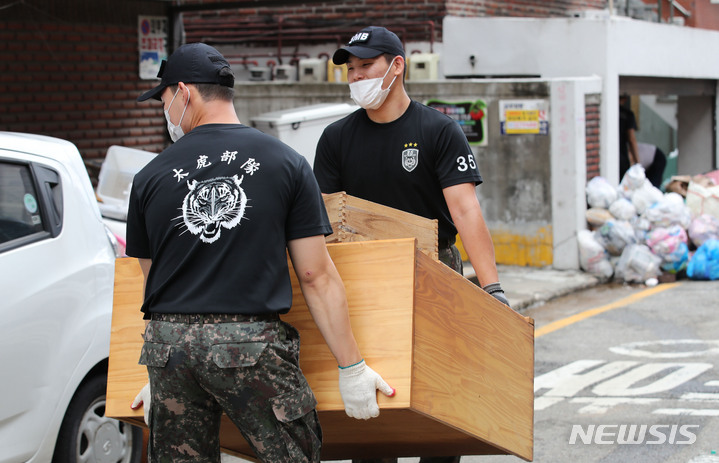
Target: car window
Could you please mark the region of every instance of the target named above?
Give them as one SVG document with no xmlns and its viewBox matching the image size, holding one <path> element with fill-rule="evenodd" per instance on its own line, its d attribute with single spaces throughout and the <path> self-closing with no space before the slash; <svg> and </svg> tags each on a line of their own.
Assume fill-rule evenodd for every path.
<svg viewBox="0 0 719 463">
<path fill-rule="evenodd" d="M 29 165 L 0 162 L 0 244 L 35 234 L 44 230 L 42 203 L 35 186 L 32 172 Z"/>
</svg>

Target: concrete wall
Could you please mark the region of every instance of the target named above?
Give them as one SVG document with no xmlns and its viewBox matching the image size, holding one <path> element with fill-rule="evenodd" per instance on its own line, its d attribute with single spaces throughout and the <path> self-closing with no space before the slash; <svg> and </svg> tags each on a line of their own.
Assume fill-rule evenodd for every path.
<svg viewBox="0 0 719 463">
<path fill-rule="evenodd" d="M 407 91 L 413 99 L 423 102 L 432 99 L 454 102 L 483 100 L 487 105 L 487 146 L 472 146 L 485 182 L 476 189 L 486 220 L 492 233 L 498 263 L 531 266 L 552 266 L 556 268 L 578 268 L 576 232 L 583 227 L 585 210 L 584 189 L 586 178 L 586 96 L 600 94 L 602 82 L 597 78 L 548 80 L 532 79 L 500 79 L 423 82 L 407 82 Z M 249 125 L 253 118 L 264 113 L 319 103 L 350 103 L 347 84 L 268 83 L 236 83 L 235 105 L 242 121 Z M 548 102 L 549 111 L 549 133 L 545 135 L 532 134 L 502 135 L 500 127 L 499 100 L 540 100 Z"/>
<path fill-rule="evenodd" d="M 683 130 L 680 130 L 678 136 L 678 147 L 680 155 L 677 160 L 677 175 L 691 175 L 708 172 L 713 170 L 712 158 L 711 154 L 714 149 L 712 142 L 702 135 L 714 131 L 714 122 L 713 117 L 714 111 L 712 99 L 705 97 L 679 97 L 678 116 L 680 127 L 687 127 Z"/>
<path fill-rule="evenodd" d="M 442 58 L 443 73 L 447 76 L 539 76 L 547 78 L 598 76 L 602 79 L 601 174 L 612 182 L 618 183 L 618 99 L 620 91 L 620 80 L 624 77 L 673 80 L 719 80 L 719 60 L 713 59 L 708 50 L 719 50 L 719 32 L 629 19 L 607 15 L 594 18 L 468 18 L 446 17 L 444 21 L 444 54 Z M 690 150 L 691 155 L 704 156 L 699 160 L 687 161 L 692 165 L 718 165 L 719 157 L 714 126 L 708 131 L 698 132 L 692 129 L 697 123 L 706 126 L 702 121 L 705 116 L 703 111 L 694 119 L 688 109 L 684 124 L 680 124 L 679 131 L 685 129 L 691 134 L 684 137 L 701 137 L 702 150 Z M 705 94 L 717 121 L 714 93 Z M 475 66 L 471 65 L 473 55 Z"/>
</svg>

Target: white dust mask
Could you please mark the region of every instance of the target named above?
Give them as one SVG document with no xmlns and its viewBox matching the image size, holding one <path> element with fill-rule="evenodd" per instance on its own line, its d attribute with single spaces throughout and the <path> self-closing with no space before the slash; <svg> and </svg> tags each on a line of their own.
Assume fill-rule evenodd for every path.
<svg viewBox="0 0 719 463">
<path fill-rule="evenodd" d="M 392 68 L 392 63 L 383 77 L 379 78 L 366 79 L 357 81 L 349 84 L 351 98 L 361 107 L 365 109 L 377 109 L 383 104 L 397 76 L 395 76 L 386 89 L 381 89 L 384 79 Z"/>
<path fill-rule="evenodd" d="M 171 139 L 174 143 L 181 138 L 185 134 L 181 127 L 181 123 L 188 105 L 189 103 L 189 94 L 188 99 L 182 113 L 181 118 L 177 125 L 174 125 L 171 121 L 169 113 L 169 109 L 174 101 L 175 98 L 180 90 L 179 87 L 173 96 L 173 97 L 169 105 L 168 104 L 168 109 L 164 110 L 164 114 L 167 121 L 167 128 Z"/>
</svg>

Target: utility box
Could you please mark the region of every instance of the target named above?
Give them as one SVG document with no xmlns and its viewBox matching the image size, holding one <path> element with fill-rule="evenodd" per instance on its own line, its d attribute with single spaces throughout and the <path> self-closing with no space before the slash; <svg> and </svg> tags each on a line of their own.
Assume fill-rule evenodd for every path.
<svg viewBox="0 0 719 463">
<path fill-rule="evenodd" d="M 293 82 L 297 82 L 297 68 L 293 65 L 277 65 L 274 70 L 274 79 L 280 81 Z"/>
<path fill-rule="evenodd" d="M 311 82 L 309 83 L 323 82 L 327 81 L 327 67 L 324 60 L 320 58 L 312 58 L 308 59 L 301 59 L 299 62 L 299 81 L 302 82 Z"/>
<path fill-rule="evenodd" d="M 424 80 L 437 80 L 439 77 L 439 55 L 434 53 L 418 53 L 410 55 L 408 58 L 409 72 L 408 78 L 413 81 Z"/>
<path fill-rule="evenodd" d="M 271 77 L 271 70 L 269 67 L 255 66 L 249 67 L 250 75 L 249 81 L 269 81 Z"/>
<path fill-rule="evenodd" d="M 117 145 L 111 145 L 103 162 L 98 177 L 98 184 L 96 190 L 96 194 L 100 201 L 99 206 L 102 216 L 120 220 L 126 220 L 129 201 L 129 197 L 133 179 L 136 173 L 140 171 L 147 163 L 155 157 L 155 153 Z"/>
<path fill-rule="evenodd" d="M 347 73 L 347 68 L 345 64 L 339 65 L 334 64 L 330 58 L 327 62 L 327 78 L 328 82 L 348 82 Z"/>
<path fill-rule="evenodd" d="M 327 103 L 300 107 L 292 109 L 276 111 L 265 113 L 251 119 L 251 126 L 279 139 L 294 149 L 306 158 L 312 166 L 314 160 L 317 143 L 325 127 L 331 123 L 355 111 L 359 107 L 343 103 L 338 104 Z"/>
</svg>

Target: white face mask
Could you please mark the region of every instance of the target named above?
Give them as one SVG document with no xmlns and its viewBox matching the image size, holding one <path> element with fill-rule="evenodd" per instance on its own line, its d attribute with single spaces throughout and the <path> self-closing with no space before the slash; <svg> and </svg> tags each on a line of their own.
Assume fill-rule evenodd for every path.
<svg viewBox="0 0 719 463">
<path fill-rule="evenodd" d="M 174 143 L 181 138 L 185 134 L 181 127 L 181 123 L 188 105 L 189 103 L 189 95 L 185 106 L 182 113 L 181 118 L 178 125 L 174 125 L 170 120 L 169 109 L 172 105 L 172 104 L 180 89 L 178 88 L 166 110 L 164 110 L 164 114 L 167 121 L 167 128 L 171 139 Z"/>
<path fill-rule="evenodd" d="M 393 78 L 389 86 L 385 89 L 381 89 L 384 79 L 392 68 L 392 63 L 382 78 L 365 79 L 349 84 L 351 97 L 359 106 L 365 109 L 377 109 L 382 105 L 387 97 L 393 83 L 397 76 Z"/>
</svg>

